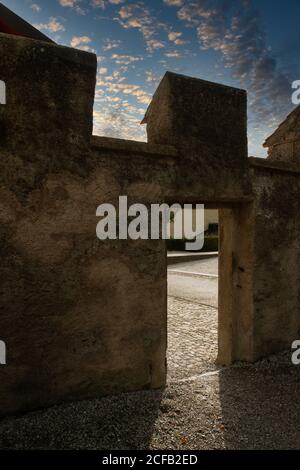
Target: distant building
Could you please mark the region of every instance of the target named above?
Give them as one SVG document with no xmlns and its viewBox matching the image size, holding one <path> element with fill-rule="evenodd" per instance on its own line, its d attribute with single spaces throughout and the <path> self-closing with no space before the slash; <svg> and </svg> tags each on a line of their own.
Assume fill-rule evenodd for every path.
<svg viewBox="0 0 300 470">
<path fill-rule="evenodd" d="M 274 160 L 294 163 L 299 162 L 300 146 L 300 106 L 299 106 L 291 112 L 286 119 L 286 120 L 281 123 L 276 131 L 265 141 L 264 146 L 268 148 L 268 158 Z"/>
<path fill-rule="evenodd" d="M 217 232 L 218 220 L 218 210 L 214 209 L 205 209 L 204 214 L 204 232 L 211 231 L 215 233 Z M 174 238 L 174 222 L 173 218 L 171 219 L 169 223 L 170 227 L 170 234 L 171 238 Z M 193 224 L 195 227 L 195 214 L 196 214 L 195 210 L 193 210 Z M 187 232 L 185 237 L 189 238 L 189 234 Z M 182 233 L 184 233 L 187 231 L 184 231 L 184 225 L 183 228 Z"/>
</svg>

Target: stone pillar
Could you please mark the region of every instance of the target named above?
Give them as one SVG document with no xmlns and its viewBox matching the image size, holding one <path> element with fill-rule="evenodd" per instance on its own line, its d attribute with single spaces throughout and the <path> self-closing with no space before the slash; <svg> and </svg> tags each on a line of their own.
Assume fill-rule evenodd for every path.
<svg viewBox="0 0 300 470">
<path fill-rule="evenodd" d="M 253 310 L 253 280 L 254 270 L 253 266 L 254 248 L 254 221 L 253 204 L 247 203 L 225 208 L 219 209 L 219 303 L 218 326 L 218 363 L 227 365 L 239 360 L 252 362 L 255 360 L 254 341 L 255 328 Z"/>
</svg>

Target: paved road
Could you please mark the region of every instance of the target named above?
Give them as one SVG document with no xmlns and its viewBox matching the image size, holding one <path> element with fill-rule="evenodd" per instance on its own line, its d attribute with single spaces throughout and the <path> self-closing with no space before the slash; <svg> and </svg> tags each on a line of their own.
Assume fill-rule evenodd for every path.
<svg viewBox="0 0 300 470">
<path fill-rule="evenodd" d="M 218 278 L 216 277 L 218 272 L 218 259 L 216 256 L 215 258 L 179 263 L 172 265 L 168 268 L 168 295 L 176 298 L 204 304 L 210 306 L 217 307 L 218 303 Z M 206 277 L 202 275 L 206 273 Z"/>
<path fill-rule="evenodd" d="M 173 265 L 170 265 L 168 269 L 173 270 L 181 270 L 189 272 L 203 273 L 210 274 L 218 275 L 218 257 L 216 256 L 206 259 L 202 259 L 194 261 L 183 262 L 177 263 Z"/>
</svg>

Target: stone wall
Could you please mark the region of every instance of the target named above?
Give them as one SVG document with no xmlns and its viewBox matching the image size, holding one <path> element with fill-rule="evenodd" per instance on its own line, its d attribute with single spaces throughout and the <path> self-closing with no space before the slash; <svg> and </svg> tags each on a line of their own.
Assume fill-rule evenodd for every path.
<svg viewBox="0 0 300 470">
<path fill-rule="evenodd" d="M 299 176 L 279 169 L 273 179 L 273 172 L 259 168 L 247 158 L 246 137 L 246 94 L 242 91 L 169 73 L 159 90 L 146 117 L 149 143 L 132 142 L 92 136 L 92 112 L 96 71 L 96 57 L 92 54 L 33 40 L 1 34 L 0 39 L 0 79 L 6 82 L 7 104 L 0 107 L 0 338 L 7 344 L 7 366 L 0 366 L 0 415 L 46 406 L 66 400 L 97 396 L 131 390 L 163 387 L 166 379 L 165 367 L 167 322 L 166 253 L 164 241 L 101 241 L 96 238 L 96 207 L 103 202 L 117 203 L 119 195 L 127 195 L 129 203 L 186 202 L 209 203 L 224 210 L 220 220 L 223 258 L 220 270 L 222 289 L 219 326 L 219 362 L 228 363 L 241 359 L 250 360 L 289 345 L 290 337 L 298 335 L 299 297 L 299 269 L 293 254 L 299 239 L 299 206 Z M 289 229 L 288 244 L 281 244 L 276 231 L 283 220 Z M 276 279 L 271 279 L 267 266 L 276 271 Z M 278 330 L 284 323 L 286 334 Z"/>
<path fill-rule="evenodd" d="M 257 358 L 285 348 L 289 348 L 292 342 L 300 337 L 300 171 L 283 164 L 280 169 L 267 162 L 263 167 L 261 162 L 253 161 L 253 183 L 255 194 L 255 226 L 253 287 L 254 321 L 254 357 Z"/>
<path fill-rule="evenodd" d="M 164 180 L 158 177 L 160 165 L 151 173 L 152 155 L 139 156 L 140 168 L 132 160 L 133 149 L 124 152 L 121 164 L 118 151 L 96 151 L 91 144 L 92 110 L 96 70 L 95 55 L 32 40 L 0 35 L 1 59 L 0 77 L 6 82 L 8 104 L 0 108 L 1 144 L 0 200 L 1 252 L 0 277 L 0 333 L 7 346 L 7 365 L 0 370 L 0 413 L 4 414 L 48 405 L 64 400 L 148 387 L 162 387 L 165 381 L 166 319 L 166 260 L 164 242 L 100 242 L 96 237 L 96 208 L 102 202 L 116 202 L 120 193 L 152 197 L 155 193 L 159 199 Z M 147 183 L 149 178 L 158 180 L 156 184 Z"/>
</svg>

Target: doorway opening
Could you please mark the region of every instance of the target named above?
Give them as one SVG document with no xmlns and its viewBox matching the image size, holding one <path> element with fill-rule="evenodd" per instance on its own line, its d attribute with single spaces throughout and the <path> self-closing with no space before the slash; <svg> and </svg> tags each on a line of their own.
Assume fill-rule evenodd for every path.
<svg viewBox="0 0 300 470">
<path fill-rule="evenodd" d="M 204 208 L 204 245 L 200 251 L 186 251 L 182 240 L 171 238 L 167 244 L 167 270 L 168 292 L 168 346 L 167 350 L 168 376 L 169 381 L 183 381 L 193 376 L 208 372 L 217 369 L 216 362 L 218 350 L 218 293 L 219 275 L 218 271 L 219 257 L 219 210 L 214 208 Z"/>
<path fill-rule="evenodd" d="M 217 236 L 217 248 L 211 250 L 211 246 L 207 241 L 203 250 L 198 253 L 185 252 L 184 250 L 173 250 L 170 244 L 167 258 L 168 286 L 168 379 L 181 376 L 182 380 L 190 376 L 204 373 L 215 370 L 220 365 L 228 365 L 237 360 L 251 362 L 255 356 L 255 345 L 253 341 L 253 264 L 254 260 L 253 231 L 253 202 L 244 203 L 220 203 L 213 205 L 205 205 L 207 221 L 212 213 L 216 217 L 217 223 L 213 220 L 205 224 L 205 238 Z"/>
</svg>

